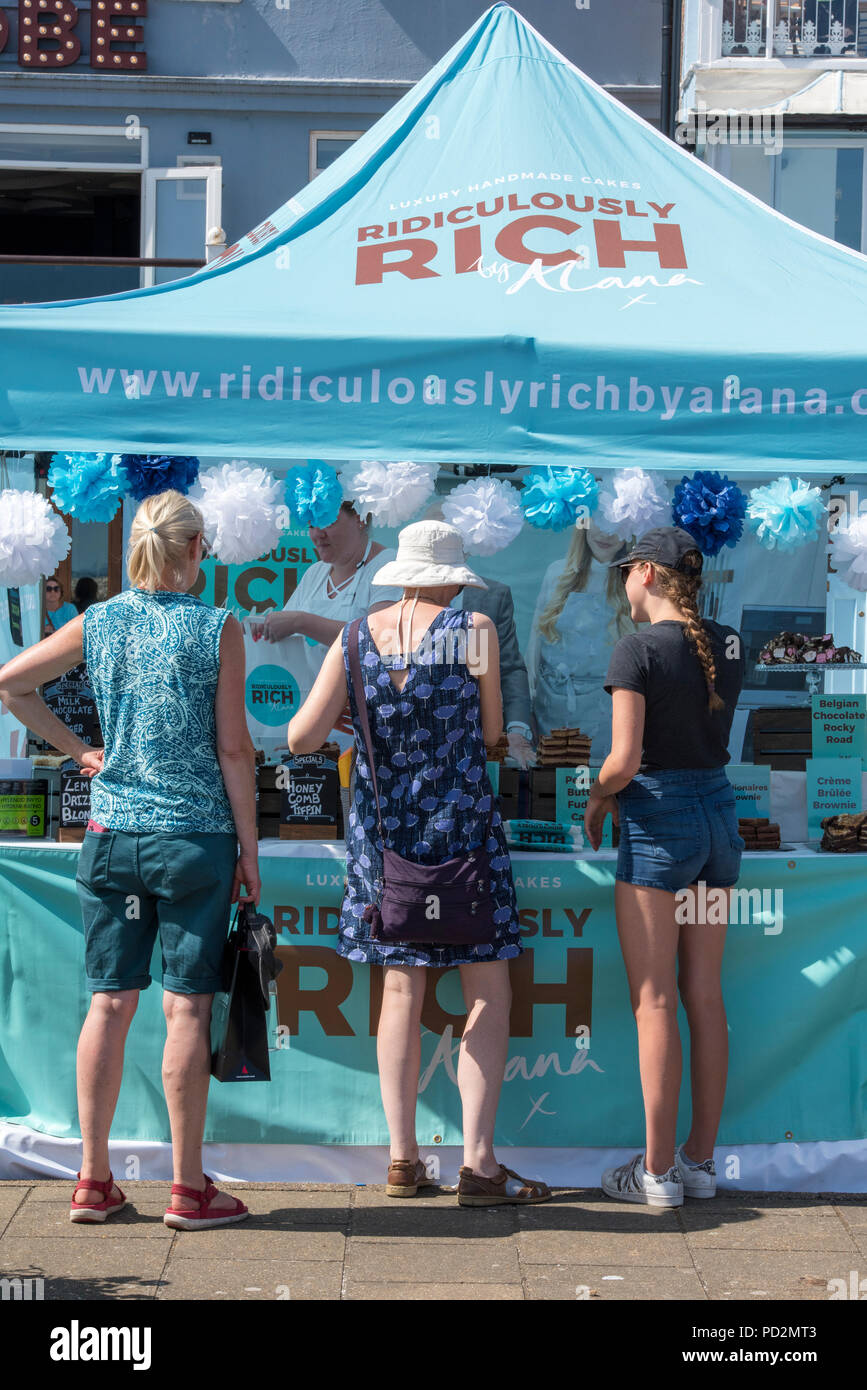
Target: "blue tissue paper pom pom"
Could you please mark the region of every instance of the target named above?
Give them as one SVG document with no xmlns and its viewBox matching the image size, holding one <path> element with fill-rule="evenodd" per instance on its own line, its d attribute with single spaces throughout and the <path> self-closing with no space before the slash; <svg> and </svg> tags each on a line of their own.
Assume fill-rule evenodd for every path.
<svg viewBox="0 0 867 1390">
<path fill-rule="evenodd" d="M 742 536 L 747 499 L 744 493 L 725 476 L 710 471 L 698 471 L 690 478 L 684 477 L 675 489 L 672 510 L 673 523 L 693 536 L 702 555 L 714 556 L 724 547 L 734 547 Z"/>
<path fill-rule="evenodd" d="M 53 454 L 48 476 L 48 483 L 52 490 L 54 501 L 59 510 L 83 523 L 99 522 L 106 523 L 112 520 L 120 503 L 124 485 L 117 468 L 118 455 L 111 456 L 105 453 L 68 452 Z"/>
<path fill-rule="evenodd" d="M 343 489 L 335 469 L 328 464 L 317 460 L 311 460 L 304 464 L 290 469 L 286 477 L 285 500 L 291 513 L 301 525 L 324 528 L 332 524 L 337 518 L 344 498 Z"/>
<path fill-rule="evenodd" d="M 536 527 L 558 531 L 576 523 L 581 514 L 592 514 L 598 503 L 598 485 L 590 470 L 568 465 L 549 465 L 545 469 L 527 474 L 524 479 L 520 499 L 527 521 Z"/>
<path fill-rule="evenodd" d="M 155 455 L 151 456 L 127 454 L 121 456 L 120 467 L 126 478 L 126 489 L 135 500 L 141 501 L 149 496 L 175 489 L 185 496 L 196 479 L 199 471 L 199 461 L 196 457 Z"/>
</svg>

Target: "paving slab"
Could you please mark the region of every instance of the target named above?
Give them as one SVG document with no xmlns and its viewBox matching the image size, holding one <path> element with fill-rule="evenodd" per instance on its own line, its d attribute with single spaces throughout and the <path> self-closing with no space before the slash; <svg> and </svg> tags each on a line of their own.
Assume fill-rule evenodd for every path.
<svg viewBox="0 0 867 1390">
<path fill-rule="evenodd" d="M 8 1190 L 0 1185 L 0 1234 L 6 1224 L 22 1206 L 26 1202 L 28 1195 L 28 1190 L 24 1187 L 16 1189 Z"/>
<path fill-rule="evenodd" d="M 469 1239 L 499 1239 L 513 1235 L 516 1229 L 515 1220 L 509 1208 L 417 1207 L 413 1199 L 398 1199 L 387 1206 L 371 1206 L 357 1207 L 352 1211 L 351 1232 L 353 1238 L 392 1240 L 399 1237 L 418 1238 L 425 1240 L 462 1241 Z"/>
<path fill-rule="evenodd" d="M 619 1265 L 582 1263 L 578 1264 L 529 1265 L 524 1268 L 527 1299 L 535 1300 L 586 1301 L 707 1300 L 707 1294 L 693 1266 L 675 1267 L 662 1266 L 648 1270 L 626 1264 Z"/>
<path fill-rule="evenodd" d="M 120 1187 L 130 1201 L 162 1202 L 164 1206 L 168 1204 L 170 1193 L 170 1184 L 162 1182 L 129 1181 L 114 1173 L 114 1180 Z M 75 1185 L 75 1180 L 59 1180 L 43 1181 L 31 1187 L 28 1197 L 28 1202 L 46 1202 L 68 1207 Z"/>
<path fill-rule="evenodd" d="M 867 1226 L 867 1202 L 859 1202 L 855 1203 L 834 1203 L 834 1208 L 837 1213 L 845 1222 L 854 1227 L 858 1226 L 863 1227 Z"/>
<path fill-rule="evenodd" d="M 178 1257 L 174 1252 L 168 1263 L 157 1293 L 157 1300 L 280 1301 L 303 1300 L 340 1300 L 343 1269 L 342 1261 L 269 1260 L 249 1259 L 227 1261 L 223 1259 Z"/>
<path fill-rule="evenodd" d="M 693 1250 L 694 1260 L 711 1299 L 764 1298 L 780 1298 L 788 1300 L 829 1299 L 828 1280 L 839 1278 L 849 1280 L 852 1263 L 848 1253 L 829 1251 L 763 1251 L 708 1248 Z"/>
<path fill-rule="evenodd" d="M 288 1224 L 269 1224 L 270 1219 L 267 1215 L 257 1219 L 251 1218 L 231 1226 L 205 1230 L 174 1232 L 176 1244 L 173 1254 L 180 1258 L 224 1259 L 228 1262 L 251 1260 L 282 1260 L 289 1266 L 294 1261 L 343 1261 L 346 1236 L 332 1226 L 291 1228 Z"/>
<path fill-rule="evenodd" d="M 135 1241 L 145 1238 L 171 1236 L 172 1232 L 163 1223 L 164 1205 L 160 1202 L 139 1200 L 134 1206 L 128 1205 L 112 1215 L 103 1223 L 76 1223 L 69 1220 L 69 1198 L 64 1202 L 54 1203 L 25 1201 L 7 1226 L 1 1248 L 5 1250 L 5 1241 L 41 1238 L 88 1240 L 121 1237 Z"/>
<path fill-rule="evenodd" d="M 93 1242 L 63 1239 L 3 1240 L 0 1246 L 4 1277 L 43 1277 L 45 1301 L 74 1300 L 152 1299 L 172 1242 L 172 1234 L 166 1228 L 164 1240 L 130 1241 L 126 1235 L 103 1234 L 97 1228 Z"/>
<path fill-rule="evenodd" d="M 552 1203 L 516 1208 L 518 1225 L 521 1230 L 550 1230 L 611 1233 L 680 1233 L 682 1229 L 676 1208 L 659 1208 L 636 1204 L 622 1203 L 604 1199 L 600 1201 L 576 1199 L 567 1203 Z"/>
<path fill-rule="evenodd" d="M 687 1267 L 692 1263 L 684 1235 L 678 1231 L 655 1231 L 649 1223 L 643 1230 L 617 1229 L 524 1229 L 517 1236 L 517 1245 L 522 1264 L 593 1264 L 614 1263 L 635 1266 L 668 1266 Z"/>
<path fill-rule="evenodd" d="M 484 1240 L 391 1242 L 352 1239 L 347 1252 L 347 1274 L 350 1282 L 357 1283 L 436 1285 L 441 1284 L 521 1284 L 521 1275 L 514 1238 Z"/>
<path fill-rule="evenodd" d="M 353 1204 L 354 1209 L 362 1209 L 370 1207 L 380 1207 L 388 1209 L 396 1209 L 407 1206 L 443 1211 L 451 1208 L 458 1209 L 457 1193 L 446 1188 L 420 1189 L 413 1198 L 391 1198 L 386 1195 L 384 1185 L 366 1185 L 356 1189 Z"/>
<path fill-rule="evenodd" d="M 381 1302 L 386 1299 L 392 1302 L 415 1301 L 523 1301 L 524 1295 L 520 1284 L 473 1284 L 469 1283 L 451 1284 L 367 1283 L 350 1279 L 347 1283 L 344 1298 L 351 1301 L 367 1300 Z"/>
<path fill-rule="evenodd" d="M 682 1209 L 682 1219 L 692 1248 L 721 1248 L 788 1251 L 804 1251 L 821 1250 L 857 1253 L 858 1248 L 832 1206 L 818 1206 L 763 1209 L 757 1206 L 740 1204 L 717 1208 L 713 1202 L 706 1202 L 703 1209 L 696 1203 Z"/>
</svg>

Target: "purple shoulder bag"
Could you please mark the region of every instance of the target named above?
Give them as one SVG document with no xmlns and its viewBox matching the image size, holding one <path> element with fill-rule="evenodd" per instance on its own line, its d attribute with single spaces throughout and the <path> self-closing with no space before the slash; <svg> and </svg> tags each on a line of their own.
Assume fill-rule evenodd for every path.
<svg viewBox="0 0 867 1390">
<path fill-rule="evenodd" d="M 390 942 L 415 942 L 436 946 L 490 943 L 494 936 L 492 886 L 487 844 L 493 817 L 493 794 L 482 846 L 466 854 L 453 857 L 433 866 L 409 861 L 385 846 L 375 765 L 359 652 L 360 618 L 350 625 L 347 639 L 351 681 L 364 737 L 376 804 L 378 828 L 383 842 L 383 867 L 382 890 L 379 902 L 367 906 L 363 915 L 370 924 L 372 940 Z"/>
</svg>

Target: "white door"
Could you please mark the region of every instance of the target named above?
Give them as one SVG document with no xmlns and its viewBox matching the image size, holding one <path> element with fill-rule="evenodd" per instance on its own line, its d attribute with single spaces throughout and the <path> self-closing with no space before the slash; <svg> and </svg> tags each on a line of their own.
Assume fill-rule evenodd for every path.
<svg viewBox="0 0 867 1390">
<path fill-rule="evenodd" d="M 222 167 L 214 165 L 179 168 L 149 168 L 144 172 L 141 251 L 142 258 L 191 258 L 207 261 L 206 240 L 209 230 L 220 226 L 221 208 Z M 161 284 L 193 274 L 193 267 L 142 267 L 141 286 Z"/>
<path fill-rule="evenodd" d="M 827 611 L 827 631 L 833 634 L 836 644 L 849 646 L 858 651 L 867 659 L 867 593 L 856 591 L 837 575 L 835 563 L 833 542 L 829 548 Z M 830 492 L 832 516 L 839 516 L 841 525 L 867 511 L 867 488 L 851 484 L 847 481 Z M 867 671 L 852 671 L 847 673 L 844 666 L 825 675 L 824 691 L 829 694 L 842 694 L 867 691 Z"/>
</svg>

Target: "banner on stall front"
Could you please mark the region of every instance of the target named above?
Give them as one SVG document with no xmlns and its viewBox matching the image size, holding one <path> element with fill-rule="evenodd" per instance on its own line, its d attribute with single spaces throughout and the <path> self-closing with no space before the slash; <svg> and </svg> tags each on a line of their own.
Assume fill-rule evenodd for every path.
<svg viewBox="0 0 867 1390">
<path fill-rule="evenodd" d="M 858 814 L 861 810 L 861 758 L 845 758 L 834 757 L 806 759 L 807 826 L 809 839 L 821 839 L 823 833 L 821 822 L 823 818 L 843 814 Z"/>
<path fill-rule="evenodd" d="M 728 933 L 723 977 L 732 1050 L 720 1144 L 864 1138 L 863 1060 L 867 1054 L 867 1019 L 863 1007 L 867 938 L 861 864 L 816 856 L 797 860 L 772 855 L 745 863 Z M 613 914 L 614 859 L 611 853 L 583 861 L 517 856 L 514 865 L 524 952 L 511 963 L 513 998 L 508 1056 L 497 1124 L 499 1144 L 530 1146 L 623 1146 L 643 1143 L 643 1115 L 634 1023 Z M 263 908 L 274 920 L 283 970 L 278 978 L 279 1023 L 272 1034 L 272 1083 L 247 1088 L 211 1085 L 206 1136 L 208 1142 L 382 1144 L 387 1141 L 376 1067 L 376 1027 L 382 1000 L 383 971 L 349 961 L 335 951 L 344 873 L 343 857 L 262 855 Z M 5 981 L 0 1023 L 0 1115 L 46 1133 L 70 1137 L 78 1133 L 74 1044 L 89 1002 L 84 983 L 82 925 L 74 881 L 78 848 L 41 848 L 0 846 L 0 977 Z M 461 1129 L 456 1069 L 464 1016 L 458 971 L 430 971 L 423 1013 L 418 1106 L 419 1138 L 426 1145 L 459 1143 Z M 159 1055 L 165 1031 L 158 985 L 143 991 L 127 1044 L 125 1070 L 113 1132 L 123 1138 L 169 1140 L 168 1122 L 159 1082 Z M 687 1123 L 689 1062 L 685 1057 L 680 1133 Z M 158 982 L 160 955 L 157 947 L 151 970 Z"/>
</svg>

